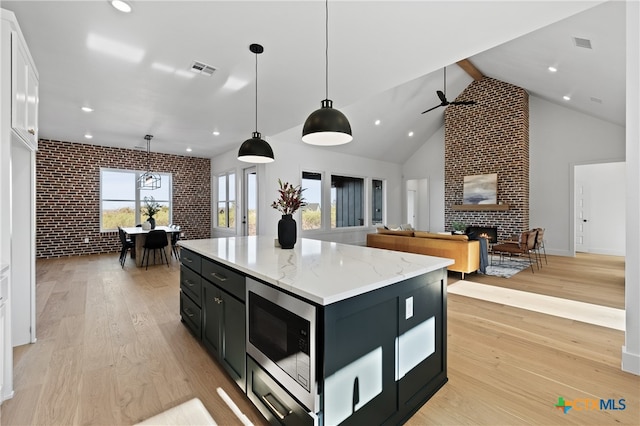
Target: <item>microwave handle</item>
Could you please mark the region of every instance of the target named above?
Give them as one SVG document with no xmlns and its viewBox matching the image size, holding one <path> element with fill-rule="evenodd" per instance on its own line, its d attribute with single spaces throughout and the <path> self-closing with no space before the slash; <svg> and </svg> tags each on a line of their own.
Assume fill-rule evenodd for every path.
<svg viewBox="0 0 640 426">
<path fill-rule="evenodd" d="M 268 393 L 260 396 L 262 400 L 268 407 L 281 421 L 285 419 L 285 417 L 292 413 L 292 410 L 288 409 L 285 405 L 279 402 L 271 393 Z M 281 411 L 276 408 L 276 404 L 281 407 L 286 411 L 286 414 L 282 414 Z M 273 402 L 269 401 L 273 398 Z"/>
</svg>

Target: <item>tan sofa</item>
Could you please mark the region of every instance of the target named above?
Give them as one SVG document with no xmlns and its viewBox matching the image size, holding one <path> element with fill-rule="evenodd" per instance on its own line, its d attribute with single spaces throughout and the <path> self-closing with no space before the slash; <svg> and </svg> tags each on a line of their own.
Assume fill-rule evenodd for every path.
<svg viewBox="0 0 640 426">
<path fill-rule="evenodd" d="M 448 270 L 461 273 L 464 280 L 464 274 L 474 272 L 479 269 L 480 264 L 479 255 L 479 241 L 475 240 L 470 241 L 466 235 L 448 235 L 417 231 L 395 231 L 379 228 L 377 233 L 367 234 L 367 246 L 377 248 L 429 255 L 439 257 L 453 259 L 455 263 L 449 266 Z"/>
</svg>

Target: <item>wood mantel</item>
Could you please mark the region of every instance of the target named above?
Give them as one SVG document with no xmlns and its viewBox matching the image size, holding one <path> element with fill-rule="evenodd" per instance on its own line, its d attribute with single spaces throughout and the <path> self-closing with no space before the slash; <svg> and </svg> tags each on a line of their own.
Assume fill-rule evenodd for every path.
<svg viewBox="0 0 640 426">
<path fill-rule="evenodd" d="M 509 210 L 509 204 L 462 204 L 460 205 L 451 205 L 452 210 L 457 211 L 505 211 Z"/>
</svg>

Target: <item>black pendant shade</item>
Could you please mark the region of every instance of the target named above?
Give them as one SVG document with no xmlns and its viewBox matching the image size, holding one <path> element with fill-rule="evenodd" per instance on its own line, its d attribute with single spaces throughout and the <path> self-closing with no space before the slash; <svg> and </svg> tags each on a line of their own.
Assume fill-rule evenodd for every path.
<svg viewBox="0 0 640 426">
<path fill-rule="evenodd" d="M 268 143 L 261 138 L 261 134 L 258 132 L 253 132 L 252 137 L 243 142 L 238 152 L 238 160 L 253 163 L 266 163 L 274 161 L 274 154 L 272 149 Z"/>
<path fill-rule="evenodd" d="M 274 161 L 274 154 L 272 149 L 268 143 L 261 138 L 261 134 L 257 130 L 257 106 L 258 100 L 257 61 L 257 55 L 263 53 L 264 49 L 262 45 L 256 44 L 251 44 L 249 48 L 251 52 L 255 54 L 256 60 L 256 78 L 255 101 L 255 120 L 256 130 L 252 133 L 252 137 L 244 141 L 239 149 L 237 158 L 241 161 L 252 163 L 268 163 Z"/>
<path fill-rule="evenodd" d="M 332 100 L 326 99 L 321 102 L 321 108 L 311 113 L 303 125 L 302 140 L 306 143 L 314 145 L 331 146 L 344 144 L 349 142 L 353 139 L 350 124 L 345 115 L 340 111 L 332 107 Z"/>
<path fill-rule="evenodd" d="M 321 103 L 321 108 L 316 110 L 308 116 L 303 126 L 302 137 L 303 142 L 314 145 L 329 146 L 345 144 L 353 140 L 350 123 L 344 114 L 338 110 L 332 107 L 332 102 L 328 97 L 328 0 L 325 0 L 325 79 L 326 97 Z"/>
</svg>

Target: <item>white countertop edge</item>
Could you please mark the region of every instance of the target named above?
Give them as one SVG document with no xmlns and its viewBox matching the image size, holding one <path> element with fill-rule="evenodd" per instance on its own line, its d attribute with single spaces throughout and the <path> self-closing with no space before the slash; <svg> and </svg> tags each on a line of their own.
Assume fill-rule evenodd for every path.
<svg viewBox="0 0 640 426">
<path fill-rule="evenodd" d="M 201 240 L 180 240 L 178 244 L 185 248 L 250 276 L 301 297 L 319 305 L 324 306 L 372 291 L 376 290 L 401 281 L 446 267 L 454 263 L 452 259 L 436 257 L 383 249 L 376 249 L 368 247 L 336 243 L 335 244 L 341 246 L 359 247 L 368 250 L 380 250 L 402 259 L 407 256 L 422 256 L 430 258 L 431 264 L 393 275 L 383 279 L 379 279 L 373 282 L 323 296 L 304 289 L 290 282 L 284 277 L 278 277 L 264 274 L 257 270 L 237 262 L 233 262 L 201 248 L 197 245 Z M 235 239 L 244 237 L 221 237 L 204 240 Z"/>
</svg>

